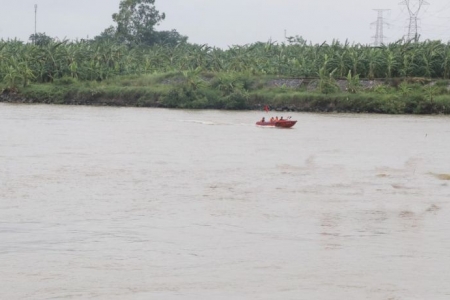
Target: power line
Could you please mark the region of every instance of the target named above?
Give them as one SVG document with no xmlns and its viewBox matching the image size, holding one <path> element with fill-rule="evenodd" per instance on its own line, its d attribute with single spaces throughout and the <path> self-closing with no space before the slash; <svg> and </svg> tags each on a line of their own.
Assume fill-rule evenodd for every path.
<svg viewBox="0 0 450 300">
<path fill-rule="evenodd" d="M 421 9 L 424 5 L 428 5 L 429 3 L 424 0 L 405 0 L 399 4 L 404 5 L 406 5 L 407 9 L 409 13 L 409 21 L 408 32 L 406 38 L 409 42 L 413 40 L 417 42 L 419 37 L 418 32 L 418 20 L 419 20 L 418 16 Z"/>
<path fill-rule="evenodd" d="M 384 42 L 384 38 L 386 38 L 384 35 L 384 26 L 389 24 L 384 21 L 383 14 L 385 11 L 389 11 L 389 9 L 374 9 L 374 11 L 377 11 L 378 15 L 377 21 L 373 22 L 372 25 L 376 25 L 376 33 L 374 37 L 373 35 L 374 41 L 374 46 L 380 46 L 385 43 Z"/>
</svg>

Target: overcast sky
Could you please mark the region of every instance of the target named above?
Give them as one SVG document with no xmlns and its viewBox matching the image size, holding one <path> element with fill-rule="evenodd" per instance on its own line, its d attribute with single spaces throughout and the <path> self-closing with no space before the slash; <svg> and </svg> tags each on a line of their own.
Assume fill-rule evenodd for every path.
<svg viewBox="0 0 450 300">
<path fill-rule="evenodd" d="M 386 42 L 393 42 L 405 35 L 409 21 L 409 15 L 405 5 L 399 5 L 400 0 L 228 0 L 156 0 L 155 4 L 158 10 L 166 13 L 166 20 L 156 29 L 161 30 L 175 29 L 182 34 L 188 36 L 190 42 L 225 48 L 232 45 L 242 45 L 259 41 L 265 42 L 269 40 L 283 42 L 286 30 L 288 36 L 300 35 L 307 40 L 316 43 L 337 39 L 366 44 L 373 42 L 371 38 L 375 33 L 375 26 L 369 25 L 377 19 L 377 13 L 371 9 L 392 9 L 385 13 L 386 22 L 390 23 L 390 27 L 385 29 Z M 17 38 L 25 42 L 34 31 L 34 5 L 38 4 L 37 23 L 37 31 L 61 39 L 77 39 L 96 36 L 106 28 L 113 24 L 111 15 L 118 10 L 120 0 L 0 0 L 0 39 Z M 450 0 L 428 0 L 429 5 L 424 6 L 419 15 L 419 32 L 423 38 L 450 40 Z M 408 0 L 413 3 L 420 0 Z"/>
</svg>

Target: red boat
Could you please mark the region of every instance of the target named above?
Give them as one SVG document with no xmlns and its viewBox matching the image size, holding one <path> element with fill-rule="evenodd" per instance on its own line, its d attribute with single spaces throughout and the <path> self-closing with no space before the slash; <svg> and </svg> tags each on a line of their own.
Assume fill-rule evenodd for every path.
<svg viewBox="0 0 450 300">
<path fill-rule="evenodd" d="M 277 120 L 272 122 L 260 121 L 256 122 L 256 125 L 261 126 L 272 127 L 287 128 L 291 128 L 298 122 L 294 120 L 282 119 L 281 120 Z"/>
</svg>

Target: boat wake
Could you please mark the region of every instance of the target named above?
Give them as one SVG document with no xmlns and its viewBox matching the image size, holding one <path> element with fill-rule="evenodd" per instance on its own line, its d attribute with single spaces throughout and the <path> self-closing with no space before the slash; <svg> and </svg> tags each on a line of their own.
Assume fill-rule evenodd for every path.
<svg viewBox="0 0 450 300">
<path fill-rule="evenodd" d="M 211 121 L 197 120 L 181 120 L 181 122 L 194 123 L 204 125 L 229 125 L 231 124 L 216 122 Z"/>
<path fill-rule="evenodd" d="M 180 120 L 180 122 L 197 124 L 211 126 L 255 126 L 255 124 L 253 123 L 235 123 L 219 122 L 200 120 Z M 257 126 L 260 127 L 266 127 L 264 126 Z M 271 127 L 274 128 L 276 127 Z"/>
<path fill-rule="evenodd" d="M 232 125 L 237 126 L 235 125 L 244 126 L 254 126 L 254 124 L 248 123 L 233 123 L 219 122 L 200 120 L 180 120 L 180 122 L 192 123 L 197 124 L 213 126 L 218 125 L 225 125 L 229 126 Z"/>
</svg>

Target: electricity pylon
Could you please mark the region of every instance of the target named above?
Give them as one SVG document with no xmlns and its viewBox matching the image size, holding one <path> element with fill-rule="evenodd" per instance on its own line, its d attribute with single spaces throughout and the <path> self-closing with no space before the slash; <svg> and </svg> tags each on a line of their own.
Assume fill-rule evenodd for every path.
<svg viewBox="0 0 450 300">
<path fill-rule="evenodd" d="M 407 8 L 409 13 L 409 21 L 408 32 L 406 38 L 408 41 L 412 41 L 417 42 L 419 37 L 418 30 L 418 20 L 419 20 L 418 16 L 421 9 L 424 5 L 428 5 L 429 3 L 424 0 L 405 0 L 400 3 L 402 5 L 406 5 Z"/>
<path fill-rule="evenodd" d="M 389 9 L 374 9 L 374 11 L 377 11 L 378 15 L 377 21 L 376 21 L 370 24 L 375 25 L 376 25 L 376 34 L 371 38 L 374 38 L 374 46 L 379 47 L 377 46 L 381 46 L 384 42 L 384 38 L 386 38 L 384 35 L 384 26 L 389 24 L 384 21 L 383 14 L 385 11 L 389 11 Z"/>
</svg>

